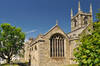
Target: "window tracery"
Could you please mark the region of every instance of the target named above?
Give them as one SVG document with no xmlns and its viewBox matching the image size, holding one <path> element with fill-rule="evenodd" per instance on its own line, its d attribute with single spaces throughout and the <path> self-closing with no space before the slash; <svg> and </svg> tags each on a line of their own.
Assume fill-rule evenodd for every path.
<svg viewBox="0 0 100 66">
<path fill-rule="evenodd" d="M 64 37 L 60 34 L 54 34 L 50 39 L 50 57 L 64 57 Z"/>
</svg>

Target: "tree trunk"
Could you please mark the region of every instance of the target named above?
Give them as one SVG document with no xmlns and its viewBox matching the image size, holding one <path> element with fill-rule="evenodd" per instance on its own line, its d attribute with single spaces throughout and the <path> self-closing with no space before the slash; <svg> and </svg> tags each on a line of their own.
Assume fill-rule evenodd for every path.
<svg viewBox="0 0 100 66">
<path fill-rule="evenodd" d="M 10 63 L 11 58 L 10 60 L 9 56 L 6 60 L 7 60 L 7 63 Z"/>
</svg>

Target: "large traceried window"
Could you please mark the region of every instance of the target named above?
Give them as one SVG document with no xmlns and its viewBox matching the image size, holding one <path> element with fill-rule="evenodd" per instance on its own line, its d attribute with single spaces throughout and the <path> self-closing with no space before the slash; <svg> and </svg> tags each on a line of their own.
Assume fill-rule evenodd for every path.
<svg viewBox="0 0 100 66">
<path fill-rule="evenodd" d="M 60 34 L 56 33 L 58 34 L 54 34 L 50 39 L 50 57 L 58 58 L 63 57 L 64 57 L 64 36 Z"/>
</svg>

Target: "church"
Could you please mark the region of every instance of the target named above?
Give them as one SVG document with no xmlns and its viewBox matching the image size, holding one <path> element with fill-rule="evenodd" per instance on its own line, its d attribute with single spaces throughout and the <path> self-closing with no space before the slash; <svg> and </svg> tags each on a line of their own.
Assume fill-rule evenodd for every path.
<svg viewBox="0 0 100 66">
<path fill-rule="evenodd" d="M 25 52 L 24 57 L 25 61 L 30 62 L 30 66 L 63 66 L 69 64 L 75 64 L 77 63 L 72 60 L 75 58 L 73 54 L 73 49 L 79 44 L 75 41 L 79 40 L 80 36 L 83 32 L 88 32 L 88 28 L 87 30 L 88 26 L 91 30 L 92 28 L 92 23 L 93 19 L 92 14 L 92 6 L 90 3 L 90 11 L 87 13 L 83 12 L 80 7 L 80 1 L 78 4 L 78 11 L 76 15 L 73 15 L 73 11 L 71 8 L 71 32 L 67 33 L 67 34 L 61 29 L 57 23 L 55 23 L 57 24 L 53 26 L 47 33 L 38 35 L 39 36 L 35 39 L 31 38 L 26 42 L 25 43 Z"/>
</svg>

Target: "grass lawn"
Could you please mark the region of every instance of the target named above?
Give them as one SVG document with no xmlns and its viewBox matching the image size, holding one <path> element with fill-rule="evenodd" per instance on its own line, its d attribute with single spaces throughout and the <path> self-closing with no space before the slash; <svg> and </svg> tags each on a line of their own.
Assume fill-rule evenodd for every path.
<svg viewBox="0 0 100 66">
<path fill-rule="evenodd" d="M 11 65 L 6 63 L 7 64 L 4 64 L 0 65 L 1 66 L 28 66 L 29 65 L 28 62 L 24 62 L 26 63 L 12 63 Z"/>
<path fill-rule="evenodd" d="M 9 65 L 11 64 L 3 64 L 0 66 L 20 66 L 16 64 Z"/>
</svg>

